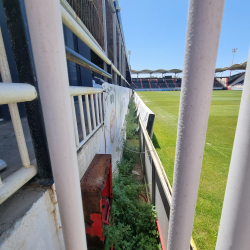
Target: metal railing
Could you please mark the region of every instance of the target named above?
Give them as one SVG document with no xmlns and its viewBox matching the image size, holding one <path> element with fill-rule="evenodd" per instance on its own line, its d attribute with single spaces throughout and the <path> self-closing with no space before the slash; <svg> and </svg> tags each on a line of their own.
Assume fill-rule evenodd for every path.
<svg viewBox="0 0 250 250">
<path fill-rule="evenodd" d="M 103 88 L 79 87 L 72 87 L 71 85 L 70 90 L 71 102 L 73 117 L 74 126 L 74 130 L 76 146 L 77 150 L 85 143 L 86 143 L 91 136 L 100 128 L 104 121 L 103 110 Z M 78 104 L 80 116 L 80 120 L 82 132 L 83 139 L 79 142 L 79 134 L 77 122 L 76 108 L 74 100 L 74 96 L 78 96 Z M 83 95 L 85 98 L 85 110 L 83 103 Z M 87 120 L 85 117 L 84 110 L 86 112 Z M 90 98 L 90 103 L 89 101 Z"/>
<path fill-rule="evenodd" d="M 79 65 L 89 69 L 103 76 L 111 79 L 112 77 L 112 75 L 108 73 L 99 67 L 82 56 L 66 46 L 65 45 L 66 54 L 66 58 L 71 61 L 74 62 Z"/>
<path fill-rule="evenodd" d="M 32 101 L 38 96 L 34 87 L 28 84 L 12 83 L 0 83 L 0 105 L 4 104 L 8 104 L 16 138 L 19 151 L 22 163 L 22 168 L 21 168 L 12 174 L 1 181 L 1 176 L 0 179 L 0 204 L 2 203 L 15 192 L 37 174 L 37 167 L 33 164 L 31 164 L 28 152 L 23 130 L 17 104 L 19 102 Z M 4 72 L 2 72 L 2 66 L 1 68 L 1 74 L 4 79 Z M 2 59 L 0 63 L 2 65 Z"/>
<path fill-rule="evenodd" d="M 4 104 L 8 104 L 11 118 L 14 129 L 16 139 L 22 163 L 22 168 L 21 168 L 9 176 L 2 180 L 0 179 L 0 204 L 2 203 L 15 192 L 37 174 L 37 168 L 35 165 L 31 164 L 24 135 L 23 129 L 21 121 L 17 104 L 19 102 L 24 102 L 33 100 L 38 96 L 34 87 L 28 84 L 12 83 L 12 80 L 9 67 L 2 35 L 1 28 L 0 29 L 0 70 L 2 79 L 4 83 L 0 83 L 0 105 Z"/>
</svg>

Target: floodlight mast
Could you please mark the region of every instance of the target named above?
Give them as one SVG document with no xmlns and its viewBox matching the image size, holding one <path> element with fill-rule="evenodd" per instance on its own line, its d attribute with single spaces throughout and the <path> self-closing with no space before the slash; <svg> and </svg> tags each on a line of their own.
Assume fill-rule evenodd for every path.
<svg viewBox="0 0 250 250">
<path fill-rule="evenodd" d="M 131 50 L 128 51 L 129 59 L 129 68 L 131 68 L 130 65 L 130 60 Z"/>
<path fill-rule="evenodd" d="M 233 48 L 232 50 L 233 56 L 232 63 L 231 67 L 233 64 L 234 59 L 234 55 L 237 51 L 237 48 Z M 231 71 L 233 70 L 230 70 L 230 78 L 231 76 Z"/>
</svg>

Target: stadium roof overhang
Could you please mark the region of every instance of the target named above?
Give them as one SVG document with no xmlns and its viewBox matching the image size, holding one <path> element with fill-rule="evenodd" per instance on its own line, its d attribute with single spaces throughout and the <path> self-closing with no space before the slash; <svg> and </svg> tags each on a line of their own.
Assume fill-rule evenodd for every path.
<svg viewBox="0 0 250 250">
<path fill-rule="evenodd" d="M 153 70 L 145 69 L 143 70 L 138 71 L 136 70 L 131 70 L 131 73 L 134 74 L 154 74 L 159 73 L 163 74 L 170 73 L 176 73 L 174 74 L 180 73 L 183 71 L 179 69 L 164 70 L 164 69 Z"/>
<path fill-rule="evenodd" d="M 216 73 L 221 72 L 228 70 L 245 70 L 246 68 L 247 62 L 240 64 L 235 64 L 229 67 L 219 68 L 218 67 L 215 71 Z"/>
<path fill-rule="evenodd" d="M 178 69 L 165 70 L 163 69 L 153 70 L 146 69 L 142 70 L 138 70 L 140 71 L 135 70 L 131 70 L 131 73 L 134 74 L 155 74 L 159 73 L 163 74 L 172 73 L 177 74 L 182 72 L 182 70 Z M 229 67 L 219 68 L 215 69 L 215 73 L 222 72 L 228 70 L 245 70 L 246 68 L 247 62 L 240 64 L 235 64 Z"/>
</svg>

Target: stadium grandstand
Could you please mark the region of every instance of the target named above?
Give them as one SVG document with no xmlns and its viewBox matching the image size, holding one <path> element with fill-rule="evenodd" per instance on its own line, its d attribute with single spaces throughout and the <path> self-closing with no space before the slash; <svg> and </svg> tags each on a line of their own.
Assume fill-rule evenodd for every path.
<svg viewBox="0 0 250 250">
<path fill-rule="evenodd" d="M 182 79 L 180 78 L 171 78 L 167 77 L 161 78 L 157 78 L 153 77 L 155 78 L 142 78 L 136 79 L 132 78 L 132 88 L 139 90 L 145 91 L 154 89 L 159 90 L 180 90 L 181 86 L 181 83 Z"/>
<path fill-rule="evenodd" d="M 182 70 L 178 69 L 165 70 L 163 69 L 153 70 L 146 69 L 138 71 L 136 70 L 131 70 L 131 74 L 137 76 L 132 78 L 132 87 L 137 91 L 177 91 L 181 89 L 182 78 L 178 77 L 178 74 L 182 73 Z M 244 84 L 245 72 L 246 67 L 247 63 L 246 62 L 241 64 L 235 64 L 230 67 L 218 68 L 215 71 L 215 75 L 213 87 L 214 90 L 218 90 L 237 89 L 242 88 Z M 230 76 L 218 76 L 223 72 L 230 71 Z M 231 71 L 237 71 L 239 70 L 242 71 L 231 76 Z M 148 74 L 150 77 L 139 77 L 140 74 Z M 158 74 L 156 75 L 162 74 L 162 77 L 156 77 L 152 74 Z M 170 73 L 171 75 L 165 75 Z M 172 75 L 174 73 L 174 78 Z"/>
</svg>

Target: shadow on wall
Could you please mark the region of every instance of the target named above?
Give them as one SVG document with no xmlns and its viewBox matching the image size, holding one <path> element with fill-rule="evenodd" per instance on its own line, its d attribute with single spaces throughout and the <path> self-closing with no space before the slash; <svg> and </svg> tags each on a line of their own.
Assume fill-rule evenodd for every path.
<svg viewBox="0 0 250 250">
<path fill-rule="evenodd" d="M 152 141 L 155 148 L 161 148 L 158 142 L 157 138 L 153 132 L 153 134 Z"/>
</svg>

